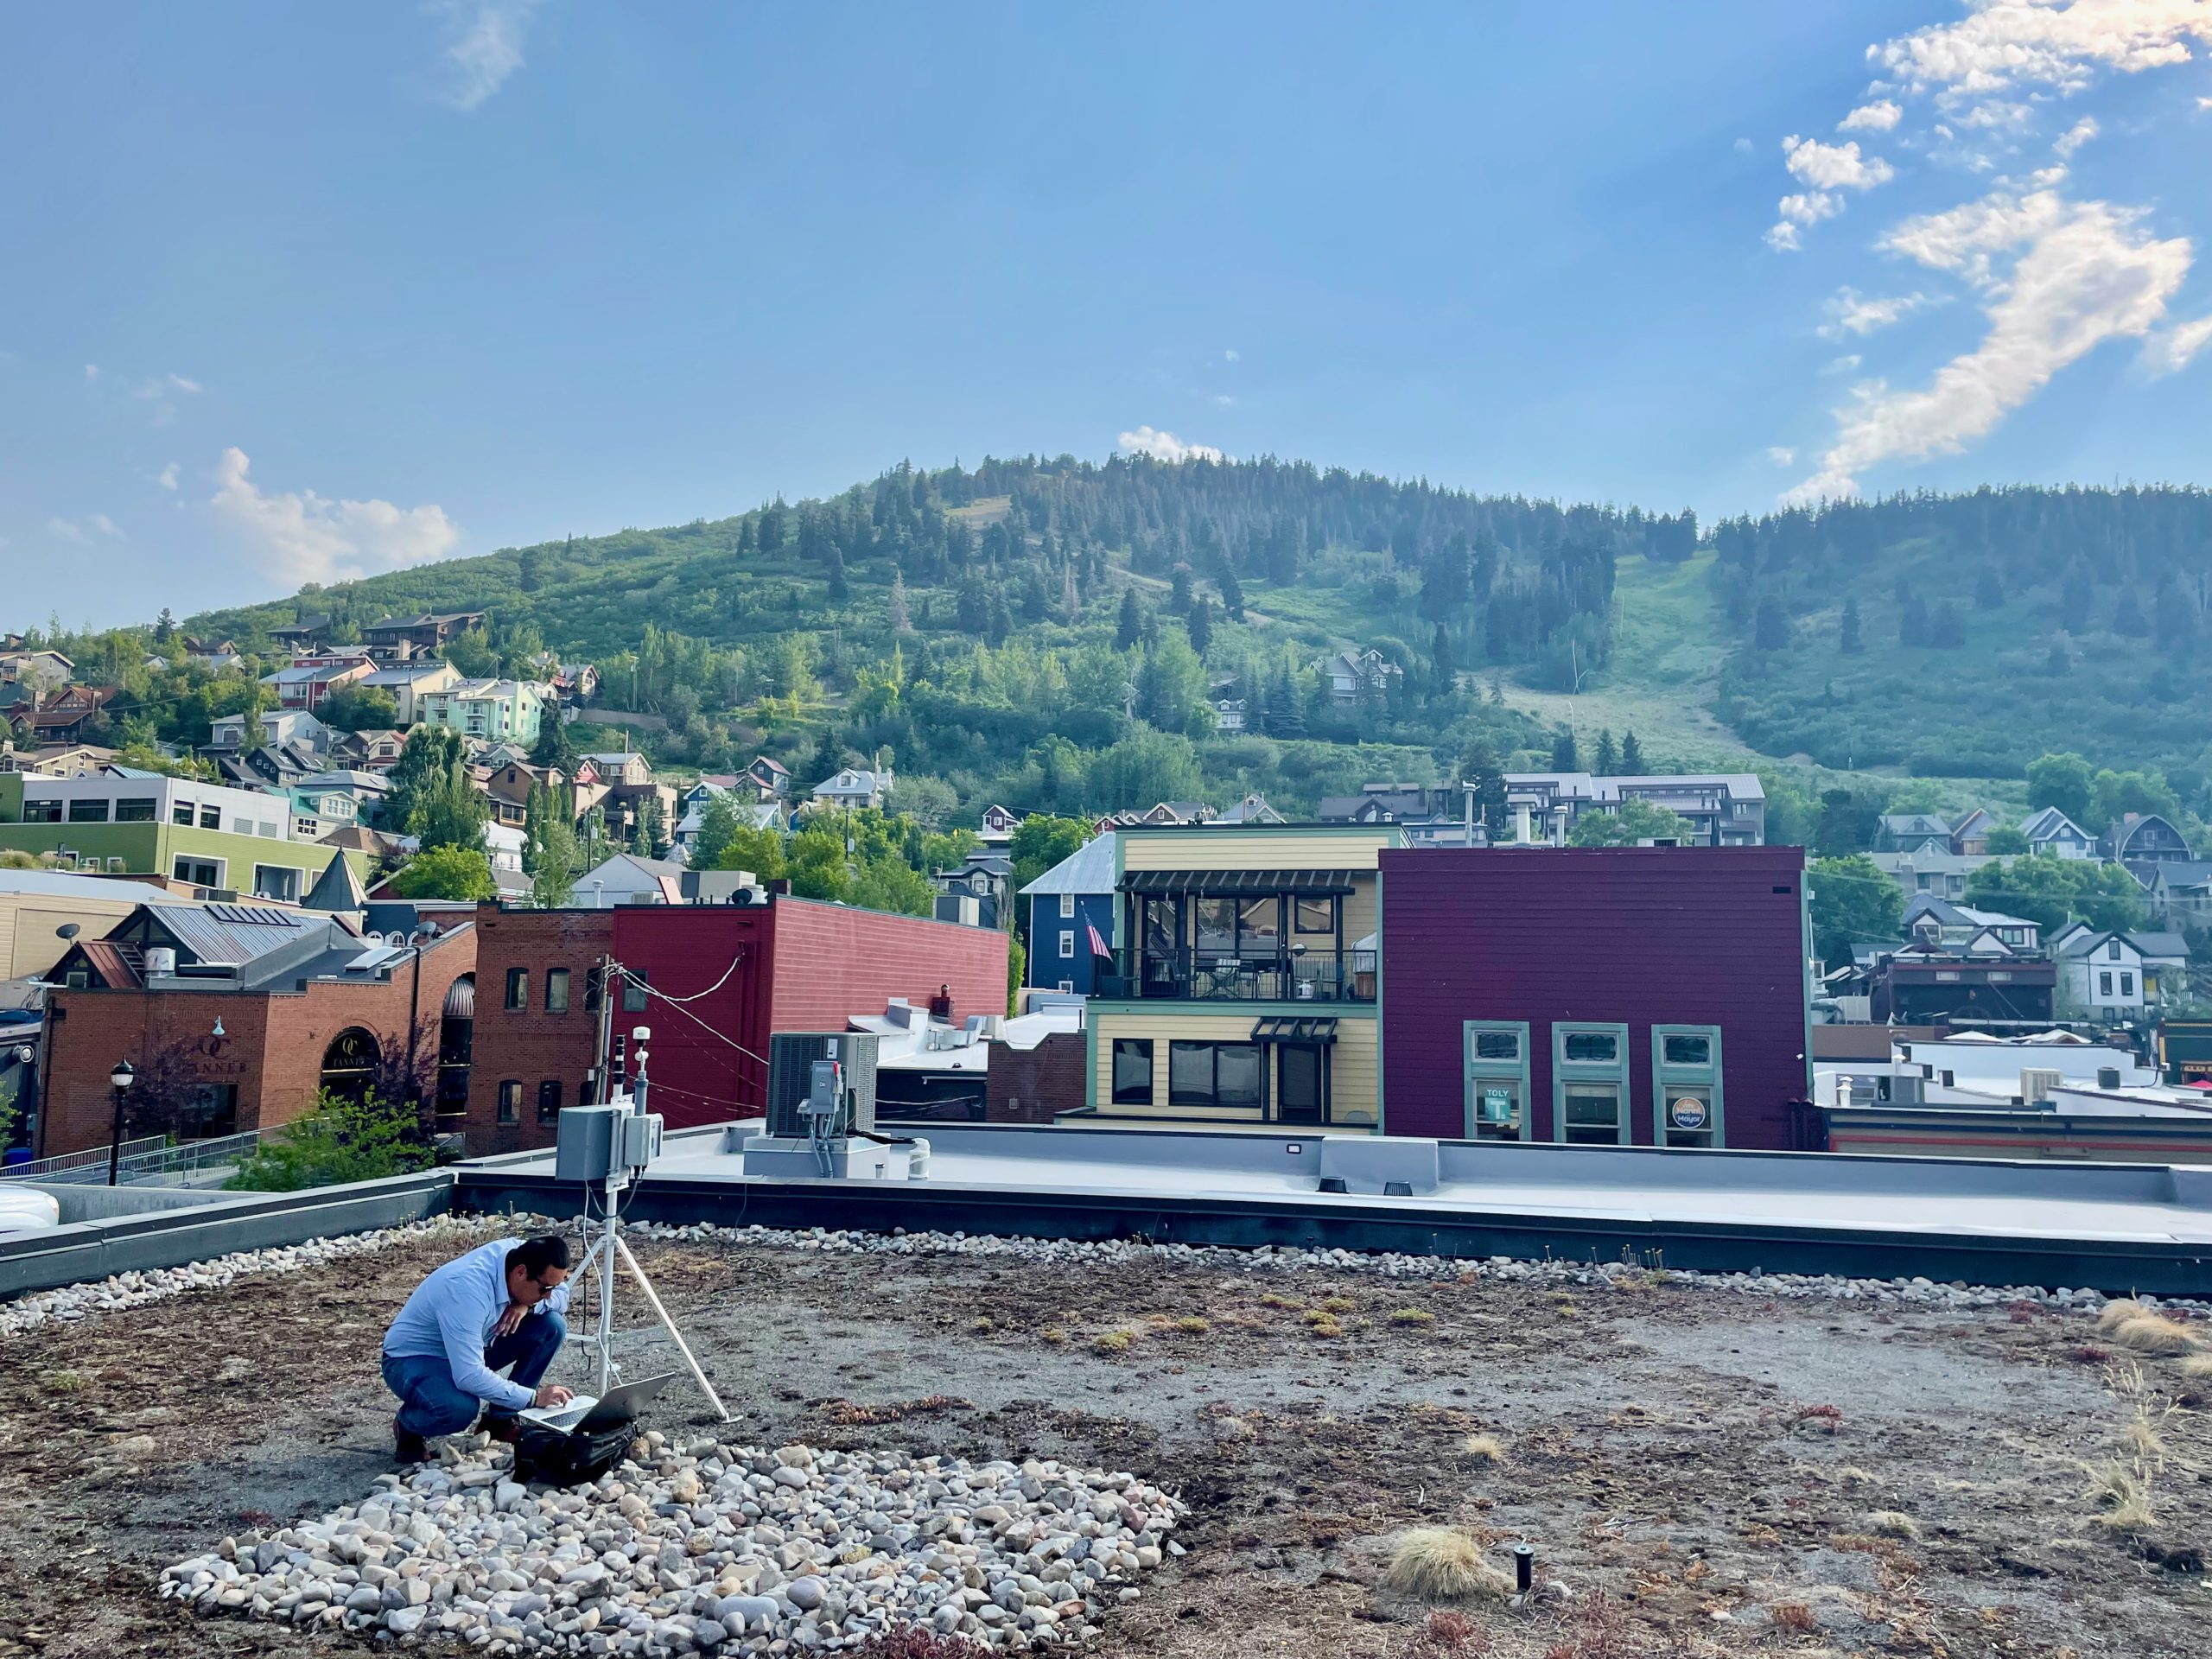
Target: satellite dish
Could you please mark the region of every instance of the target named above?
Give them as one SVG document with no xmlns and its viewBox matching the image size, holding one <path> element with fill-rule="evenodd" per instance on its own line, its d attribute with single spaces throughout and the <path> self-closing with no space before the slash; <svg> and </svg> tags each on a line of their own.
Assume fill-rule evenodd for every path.
<svg viewBox="0 0 2212 1659">
<path fill-rule="evenodd" d="M 55 929 L 56 937 L 65 941 L 73 941 L 79 935 L 81 930 L 80 925 L 73 922 L 62 925 Z"/>
</svg>

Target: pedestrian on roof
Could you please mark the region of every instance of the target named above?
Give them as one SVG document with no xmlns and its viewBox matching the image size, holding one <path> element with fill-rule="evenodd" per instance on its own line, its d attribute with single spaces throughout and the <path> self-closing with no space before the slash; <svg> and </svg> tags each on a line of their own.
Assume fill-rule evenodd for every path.
<svg viewBox="0 0 2212 1659">
<path fill-rule="evenodd" d="M 570 1402 L 571 1390 L 540 1381 L 563 1344 L 570 1259 L 567 1242 L 556 1235 L 493 1241 L 435 1269 L 413 1292 L 385 1336 L 382 1351 L 383 1380 L 402 1403 L 394 1422 L 395 1454 L 402 1464 L 428 1460 L 428 1439 L 466 1428 L 483 1407 L 485 1428 L 497 1439 L 514 1440 L 517 1411 L 531 1407 L 556 1408 Z"/>
</svg>

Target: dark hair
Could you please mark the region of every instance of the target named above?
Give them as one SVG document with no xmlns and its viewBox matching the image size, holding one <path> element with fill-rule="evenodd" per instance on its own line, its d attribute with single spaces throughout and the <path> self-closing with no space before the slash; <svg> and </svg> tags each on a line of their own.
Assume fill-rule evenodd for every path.
<svg viewBox="0 0 2212 1659">
<path fill-rule="evenodd" d="M 508 1258 L 509 1264 L 524 1267 L 531 1281 L 540 1281 L 548 1268 L 556 1268 L 564 1272 L 570 1268 L 570 1255 L 566 1239 L 557 1235 L 542 1235 L 527 1239 L 511 1252 Z"/>
</svg>

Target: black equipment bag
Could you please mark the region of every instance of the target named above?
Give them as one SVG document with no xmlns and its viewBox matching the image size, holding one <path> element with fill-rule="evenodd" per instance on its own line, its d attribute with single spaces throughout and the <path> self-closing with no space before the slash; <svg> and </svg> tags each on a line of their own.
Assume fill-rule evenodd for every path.
<svg viewBox="0 0 2212 1659">
<path fill-rule="evenodd" d="M 538 1481 L 558 1486 L 570 1486 L 594 1481 L 623 1459 L 639 1432 L 632 1422 L 593 1431 L 577 1430 L 566 1432 L 524 1421 L 514 1446 L 515 1478 L 524 1482 Z"/>
</svg>

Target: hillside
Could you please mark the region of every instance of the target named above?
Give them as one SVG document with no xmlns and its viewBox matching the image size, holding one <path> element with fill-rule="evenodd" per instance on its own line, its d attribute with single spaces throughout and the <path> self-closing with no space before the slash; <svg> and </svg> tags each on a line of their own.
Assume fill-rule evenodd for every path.
<svg viewBox="0 0 2212 1659">
<path fill-rule="evenodd" d="M 664 760 L 719 767 L 762 745 L 799 763 L 888 747 L 902 773 L 940 779 L 954 803 L 1068 810 L 1257 787 L 1289 810 L 1371 777 L 1432 778 L 1480 741 L 1509 762 L 1547 763 L 1557 732 L 1638 731 L 1650 764 L 1786 770 L 1804 787 L 1931 779 L 1905 798 L 2018 799 L 2024 763 L 2046 750 L 2075 748 L 2101 766 L 2165 771 L 2191 810 L 2202 810 L 2212 669 L 2194 649 L 2212 582 L 2212 498 L 2199 490 L 2005 490 L 1859 502 L 1697 527 L 1694 518 L 1463 493 L 1289 462 L 1084 464 L 1066 457 L 926 471 L 903 465 L 825 502 L 775 503 L 727 519 L 514 549 L 189 620 L 192 629 L 251 637 L 300 613 L 329 611 L 353 626 L 414 609 L 490 608 L 493 652 L 512 664 L 540 645 L 601 662 L 607 704 L 649 717 L 638 729 Z M 1403 685 L 1345 708 L 1321 695 L 1310 665 L 1342 646 L 1376 646 L 1407 669 Z M 1250 731 L 1215 734 L 1211 698 L 1244 700 Z"/>
</svg>

